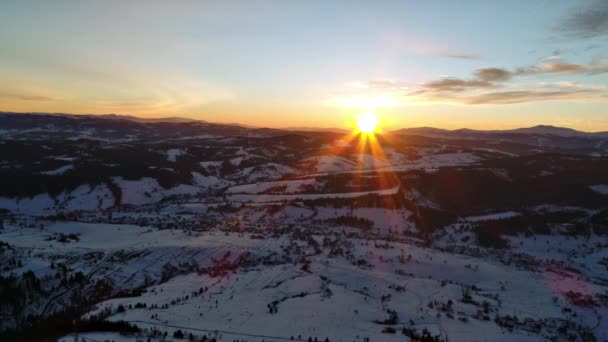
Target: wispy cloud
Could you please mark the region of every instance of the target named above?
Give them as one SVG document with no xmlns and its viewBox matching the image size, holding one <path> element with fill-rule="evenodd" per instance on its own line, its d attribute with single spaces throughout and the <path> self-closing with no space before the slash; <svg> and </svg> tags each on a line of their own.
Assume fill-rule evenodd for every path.
<svg viewBox="0 0 608 342">
<path fill-rule="evenodd" d="M 557 56 L 552 56 L 536 64 L 517 68 L 512 70 L 496 67 L 483 68 L 474 70 L 470 78 L 446 77 L 421 83 L 414 87 L 407 86 L 405 82 L 397 80 L 382 80 L 366 82 L 356 82 L 360 87 L 377 90 L 378 89 L 398 94 L 397 98 L 402 98 L 404 102 L 434 102 L 472 104 L 507 104 L 551 100 L 567 100 L 571 101 L 586 100 L 608 101 L 608 86 L 586 85 L 571 81 L 526 83 L 529 77 L 552 74 L 574 75 L 572 74 L 587 75 L 608 73 L 608 59 L 596 59 L 586 64 L 569 63 Z M 520 78 L 524 78 L 524 83 L 513 83 Z"/>
<path fill-rule="evenodd" d="M 379 80 L 373 80 L 366 83 L 366 84 L 368 88 L 377 89 L 391 89 L 395 90 L 399 89 L 401 90 L 409 88 L 408 84 L 405 82 L 397 80 L 383 79 Z"/>
<path fill-rule="evenodd" d="M 429 91 L 432 92 L 461 92 L 467 90 L 489 88 L 502 86 L 506 82 L 515 77 L 531 75 L 548 74 L 593 74 L 608 73 L 608 59 L 596 59 L 588 64 L 579 64 L 564 62 L 560 58 L 554 57 L 550 59 L 534 65 L 516 68 L 512 71 L 505 69 L 495 67 L 478 69 L 473 72 L 474 77 L 470 79 L 463 79 L 450 77 L 428 82 L 422 84 L 421 92 Z"/>
<path fill-rule="evenodd" d="M 6 93 L 0 92 L 0 98 L 15 100 L 28 101 L 57 101 L 60 99 L 42 95 L 16 94 L 14 93 Z"/>
<path fill-rule="evenodd" d="M 433 94 L 458 93 L 482 89 L 495 88 L 501 86 L 501 82 L 507 81 L 512 77 L 512 73 L 504 69 L 498 68 L 482 68 L 474 71 L 474 77 L 470 79 L 464 79 L 452 77 L 447 77 L 437 80 L 426 82 L 421 84 L 420 88 L 412 93 L 416 95 Z"/>
<path fill-rule="evenodd" d="M 178 69 L 158 69 L 143 62 L 137 65 L 128 61 L 116 60 L 105 64 L 94 58 L 83 58 L 88 64 L 70 59 L 62 60 L 50 55 L 47 61 L 38 63 L 43 58 L 28 54 L 27 67 L 21 66 L 10 69 L 0 75 L 0 99 L 4 99 L 2 109 L 23 108 L 29 102 L 30 106 L 44 107 L 43 100 L 48 107 L 42 110 L 55 110 L 96 113 L 161 114 L 169 113 L 178 114 L 194 112 L 211 103 L 233 98 L 234 94 L 228 89 L 222 86 L 213 84 Z"/>
<path fill-rule="evenodd" d="M 56 90 L 51 87 L 45 87 L 38 84 L 21 80 L 0 77 L 0 99 L 4 99 L 4 102 L 49 102 L 62 100 L 62 95 Z"/>
<path fill-rule="evenodd" d="M 459 100 L 464 103 L 471 104 L 511 104 L 535 101 L 552 100 L 588 100 L 592 98 L 596 98 L 599 99 L 607 95 L 603 92 L 598 90 L 588 89 L 563 89 L 565 90 L 553 91 L 541 91 L 533 90 L 511 91 L 495 92 L 485 93 L 464 98 Z"/>
<path fill-rule="evenodd" d="M 578 73 L 595 74 L 608 73 L 608 59 L 602 58 L 595 59 L 587 64 L 580 64 L 564 62 L 560 57 L 553 57 L 548 60 L 532 66 L 519 68 L 513 73 L 520 75 L 540 74 L 561 73 Z"/>
<path fill-rule="evenodd" d="M 472 52 L 453 43 L 445 42 L 435 42 L 430 39 L 423 39 L 411 37 L 400 33 L 394 33 L 394 32 L 384 37 L 385 43 L 392 48 L 395 48 L 419 55 L 431 56 L 445 58 L 469 60 L 479 59 L 481 57 L 476 53 Z"/>
<path fill-rule="evenodd" d="M 604 0 L 598 0 L 578 7 L 574 9 L 566 16 L 561 20 L 557 26 L 558 31 L 562 32 L 564 35 L 575 38 L 590 38 L 602 36 L 608 36 L 608 1 Z"/>
<path fill-rule="evenodd" d="M 509 71 L 504 69 L 498 68 L 483 68 L 481 69 L 477 69 L 474 73 L 478 80 L 489 81 L 487 82 L 505 81 L 510 79 L 512 75 Z"/>
<path fill-rule="evenodd" d="M 465 59 L 469 60 L 478 59 L 481 57 L 479 55 L 462 51 L 448 50 L 438 50 L 436 54 L 437 55 L 441 57 L 460 59 Z"/>
<path fill-rule="evenodd" d="M 439 80 L 428 82 L 423 84 L 424 91 L 449 92 L 461 92 L 470 89 L 474 89 L 495 87 L 497 85 L 495 83 L 483 80 L 477 79 L 463 80 L 465 79 L 453 78 L 449 77 L 447 78 L 443 78 Z"/>
</svg>

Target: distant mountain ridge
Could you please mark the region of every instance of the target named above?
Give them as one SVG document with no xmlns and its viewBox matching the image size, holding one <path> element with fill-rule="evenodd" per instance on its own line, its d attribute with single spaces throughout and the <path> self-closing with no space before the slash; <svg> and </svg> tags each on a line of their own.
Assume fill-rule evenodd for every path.
<svg viewBox="0 0 608 342">
<path fill-rule="evenodd" d="M 593 138 L 608 138 L 608 132 L 584 132 L 569 128 L 559 127 L 548 125 L 538 125 L 532 127 L 503 130 L 477 130 L 464 128 L 452 130 L 442 129 L 431 127 L 422 127 L 406 128 L 393 131 L 394 134 L 409 135 L 417 135 L 446 138 L 451 137 L 480 136 L 489 134 L 500 135 L 518 134 L 527 135 L 538 135 L 562 137 Z"/>
<path fill-rule="evenodd" d="M 71 118 L 82 118 L 91 117 L 104 119 L 123 120 L 142 123 L 168 122 L 179 123 L 199 122 L 206 123 L 206 121 L 180 117 L 172 117 L 150 118 L 144 118 L 131 115 L 115 114 L 78 114 L 56 113 L 34 112 L 14 112 L 0 111 L 0 115 L 28 115 L 51 116 Z"/>
<path fill-rule="evenodd" d="M 301 132 L 325 132 L 342 133 L 346 133 L 351 131 L 347 129 L 332 127 L 328 128 L 306 127 L 285 127 L 287 128 L 282 128 L 283 130 Z"/>
<path fill-rule="evenodd" d="M 193 120 L 173 117 L 154 119 L 144 119 L 132 116 L 111 114 L 103 115 L 79 115 L 55 113 L 26 113 L 0 112 L 0 137 L 7 138 L 47 139 L 51 136 L 76 139 L 107 139 L 113 141 L 122 141 L 142 139 L 181 139 L 240 136 L 254 137 L 284 135 L 286 131 L 268 128 L 250 128 L 240 125 L 213 123 L 200 120 Z"/>
<path fill-rule="evenodd" d="M 0 111 L 0 116 L 13 115 L 27 116 L 33 119 L 37 116 L 44 117 L 70 118 L 83 120 L 92 119 L 97 119 L 120 120 L 136 123 L 149 124 L 157 123 L 178 124 L 189 124 L 205 126 L 212 126 L 245 130 L 255 130 L 276 132 L 280 131 L 303 132 L 323 132 L 346 133 L 351 131 L 343 128 L 327 128 L 305 127 L 268 128 L 258 127 L 237 123 L 216 123 L 195 119 L 179 117 L 144 118 L 131 115 L 113 114 L 82 114 L 48 113 L 39 112 L 25 113 Z M 391 131 L 392 134 L 407 135 L 417 135 L 438 138 L 478 138 L 490 135 L 511 135 L 513 134 L 581 138 L 608 138 L 608 131 L 602 132 L 586 132 L 568 128 L 549 125 L 537 125 L 537 126 L 504 130 L 480 130 L 465 128 L 451 130 L 425 126 L 421 127 L 404 128 Z"/>
<path fill-rule="evenodd" d="M 167 122 L 178 123 L 187 123 L 198 122 L 207 123 L 206 121 L 180 117 L 173 117 L 151 118 L 141 118 L 136 116 L 115 114 L 103 114 L 97 115 L 93 114 L 92 116 L 99 118 L 118 119 L 126 120 L 143 123 Z M 69 114 L 63 114 L 66 115 L 71 115 Z"/>
</svg>

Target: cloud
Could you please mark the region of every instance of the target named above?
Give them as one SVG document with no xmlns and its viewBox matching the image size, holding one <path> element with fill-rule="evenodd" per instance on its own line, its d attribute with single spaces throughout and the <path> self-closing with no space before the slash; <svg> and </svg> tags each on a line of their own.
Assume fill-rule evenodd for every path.
<svg viewBox="0 0 608 342">
<path fill-rule="evenodd" d="M 478 79 L 466 80 L 461 79 L 457 78 L 452 78 L 448 77 L 450 78 L 445 78 L 435 81 L 428 82 L 423 84 L 424 88 L 429 91 L 450 92 L 460 92 L 468 89 L 493 87 L 497 84 L 487 81 Z"/>
<path fill-rule="evenodd" d="M 387 50 L 397 49 L 398 50 L 405 50 L 420 55 L 433 56 L 437 57 L 458 59 L 471 60 L 481 58 L 478 54 L 466 50 L 449 42 L 434 42 L 433 39 L 429 39 L 418 37 L 414 37 L 406 35 L 400 32 L 391 32 L 382 37 L 382 38 Z"/>
<path fill-rule="evenodd" d="M 507 104 L 549 100 L 608 100 L 608 86 L 587 86 L 571 81 L 549 82 L 543 82 L 532 84 L 511 84 L 510 80 L 525 76 L 556 74 L 583 74 L 590 75 L 608 72 L 608 59 L 596 59 L 587 64 L 568 63 L 557 56 L 553 56 L 537 64 L 518 68 L 511 70 L 494 67 L 478 69 L 473 72 L 473 78 L 467 79 L 448 77 L 423 83 L 418 88 L 406 93 L 405 97 L 411 100 L 418 99 L 424 101 L 469 104 Z M 498 90 L 498 88 L 506 88 L 509 90 Z"/>
<path fill-rule="evenodd" d="M 0 98 L 19 100 L 26 101 L 56 101 L 60 99 L 39 95 L 29 95 L 7 94 L 0 94 Z"/>
<path fill-rule="evenodd" d="M 12 89 L 0 89 L 0 99 L 22 101 L 58 101 L 61 99 L 54 96 L 48 95 L 43 95 L 42 93 L 49 93 L 42 88 L 30 87 L 22 87 L 22 84 L 18 82 L 11 82 L 7 84 L 12 84 L 14 88 Z"/>
<path fill-rule="evenodd" d="M 511 72 L 504 69 L 498 68 L 485 68 L 481 69 L 477 69 L 474 73 L 477 79 L 486 81 L 490 82 L 501 81 L 505 81 L 511 78 Z"/>
<path fill-rule="evenodd" d="M 563 61 L 558 57 L 551 57 L 551 58 L 539 64 L 517 68 L 513 71 L 494 67 L 478 69 L 473 72 L 474 77 L 470 79 L 465 79 L 450 77 L 424 83 L 421 85 L 421 89 L 413 92 L 413 94 L 436 93 L 452 93 L 479 90 L 483 89 L 501 87 L 508 81 L 515 77 L 532 75 L 561 73 L 574 74 L 599 74 L 608 72 L 608 59 L 597 59 L 588 64 L 582 64 L 568 63 Z"/>
<path fill-rule="evenodd" d="M 568 73 L 595 74 L 608 73 L 608 59 L 604 58 L 596 59 L 588 64 L 579 64 L 563 62 L 560 58 L 552 58 L 548 61 L 531 66 L 523 67 L 516 69 L 515 74 L 520 75 L 545 74 L 556 73 Z"/>
<path fill-rule="evenodd" d="M 540 87 L 547 88 L 569 88 L 567 89 L 576 88 L 580 88 L 584 87 L 584 86 L 576 82 L 568 81 L 561 81 L 557 82 L 551 82 L 553 83 L 547 82 L 541 82 L 538 84 Z"/>
<path fill-rule="evenodd" d="M 443 57 L 459 59 L 466 59 L 468 60 L 479 59 L 479 56 L 476 54 L 459 51 L 440 50 L 437 53 L 438 56 Z"/>
<path fill-rule="evenodd" d="M 547 73 L 581 73 L 586 70 L 585 66 L 579 64 L 559 63 L 543 63 L 536 65 L 518 68 L 515 72 L 518 75 L 527 75 Z"/>
<path fill-rule="evenodd" d="M 593 3 L 578 7 L 562 19 L 557 26 L 558 31 L 562 32 L 567 36 L 574 38 L 590 38 L 604 36 L 608 36 L 608 1 L 604 0 L 596 0 Z"/>
<path fill-rule="evenodd" d="M 373 80 L 366 83 L 366 84 L 368 88 L 377 89 L 395 90 L 398 89 L 406 89 L 409 87 L 408 86 L 405 82 L 397 80 L 383 79 L 385 80 Z"/>
<path fill-rule="evenodd" d="M 422 84 L 422 88 L 415 92 L 417 94 L 423 94 L 427 92 L 439 93 L 452 92 L 462 92 L 479 89 L 493 88 L 501 86 L 501 82 L 507 81 L 512 77 L 512 73 L 507 70 L 499 68 L 482 68 L 474 71 L 474 78 L 470 79 L 465 79 L 450 77 L 443 78 L 435 81 L 426 82 Z"/>
<path fill-rule="evenodd" d="M 408 102 L 416 101 L 436 103 L 459 104 L 473 105 L 494 104 L 512 104 L 539 101 L 559 100 L 576 101 L 608 101 L 608 90 L 606 87 L 590 86 L 585 86 L 578 84 L 572 84 L 564 82 L 560 82 L 552 84 L 530 86 L 515 90 L 504 90 L 498 91 L 478 90 L 467 92 L 434 92 L 424 91 L 413 92 L 404 95 L 403 101 Z"/>
<path fill-rule="evenodd" d="M 525 82 L 527 78 L 544 75 L 592 75 L 604 73 L 608 73 L 608 58 L 597 58 L 588 63 L 570 63 L 554 55 L 536 64 L 515 68 L 511 70 L 497 67 L 482 68 L 474 70 L 470 78 L 446 77 L 410 86 L 404 81 L 391 79 L 349 83 L 350 86 L 369 91 L 376 90 L 383 91 L 392 96 L 398 103 L 427 102 L 435 102 L 469 104 L 506 104 L 550 100 L 591 100 L 608 101 L 608 87 L 601 85 L 586 85 L 567 80 L 547 82 Z M 524 82 L 510 82 L 522 78 Z"/>
<path fill-rule="evenodd" d="M 8 62 L 0 72 L 0 101 L 4 107 L 41 106 L 46 105 L 56 111 L 98 113 L 119 112 L 139 115 L 178 114 L 195 112 L 210 104 L 232 99 L 236 95 L 225 86 L 206 81 L 204 75 L 194 73 L 177 65 L 165 65 L 161 68 L 142 59 L 122 59 L 119 54 L 112 53 L 94 54 L 95 50 L 85 52 L 81 51 L 59 55 L 54 51 L 42 53 L 31 47 L 26 46 L 13 49 L 0 49 L 0 60 Z"/>
<path fill-rule="evenodd" d="M 543 91 L 530 90 L 516 91 L 493 92 L 476 95 L 461 99 L 463 103 L 472 104 L 509 104 L 547 100 L 587 100 L 594 98 L 606 97 L 606 94 L 597 90 L 587 89 L 582 89 L 580 90 Z"/>
</svg>

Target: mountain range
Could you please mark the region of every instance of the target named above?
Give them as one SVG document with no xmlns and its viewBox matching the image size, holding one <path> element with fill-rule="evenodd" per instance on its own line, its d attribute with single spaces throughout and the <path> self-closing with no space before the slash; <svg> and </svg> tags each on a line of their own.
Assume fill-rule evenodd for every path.
<svg viewBox="0 0 608 342">
<path fill-rule="evenodd" d="M 262 127 L 258 127 L 236 123 L 212 123 L 207 121 L 188 118 L 178 117 L 144 118 L 131 115 L 113 114 L 86 114 L 44 113 L 28 113 L 6 112 L 0 111 L 0 120 L 6 120 L 12 118 L 17 119 L 17 115 L 24 119 L 49 118 L 56 118 L 79 119 L 81 123 L 88 119 L 104 119 L 116 121 L 125 121 L 139 123 L 163 123 L 184 124 L 213 125 L 216 127 L 230 127 L 230 126 L 254 130 L 259 129 L 263 129 L 279 131 L 306 132 L 324 132 L 345 133 L 350 131 L 348 129 L 335 127 L 330 128 L 310 127 L 289 127 L 274 129 Z M 390 131 L 388 133 L 404 135 L 415 135 L 442 138 L 479 138 L 489 134 L 498 135 L 522 134 L 529 135 L 588 138 L 608 138 L 608 131 L 598 132 L 588 132 L 577 130 L 570 128 L 547 125 L 539 125 L 530 127 L 501 130 L 482 130 L 463 128 L 451 130 L 432 127 L 415 127 L 398 129 Z"/>
</svg>

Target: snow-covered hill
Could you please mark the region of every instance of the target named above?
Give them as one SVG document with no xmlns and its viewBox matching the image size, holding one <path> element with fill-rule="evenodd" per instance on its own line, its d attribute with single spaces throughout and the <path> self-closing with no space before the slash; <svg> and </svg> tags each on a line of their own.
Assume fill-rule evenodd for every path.
<svg viewBox="0 0 608 342">
<path fill-rule="evenodd" d="M 399 134 L 378 135 L 374 141 L 339 132 L 288 132 L 178 120 L 142 121 L 119 116 L 85 117 L 1 114 L 0 147 L 0 340 L 138 340 L 341 341 L 600 341 L 608 339 L 608 171 L 603 140 L 546 126 L 511 132 L 446 131 L 426 128 Z"/>
</svg>

